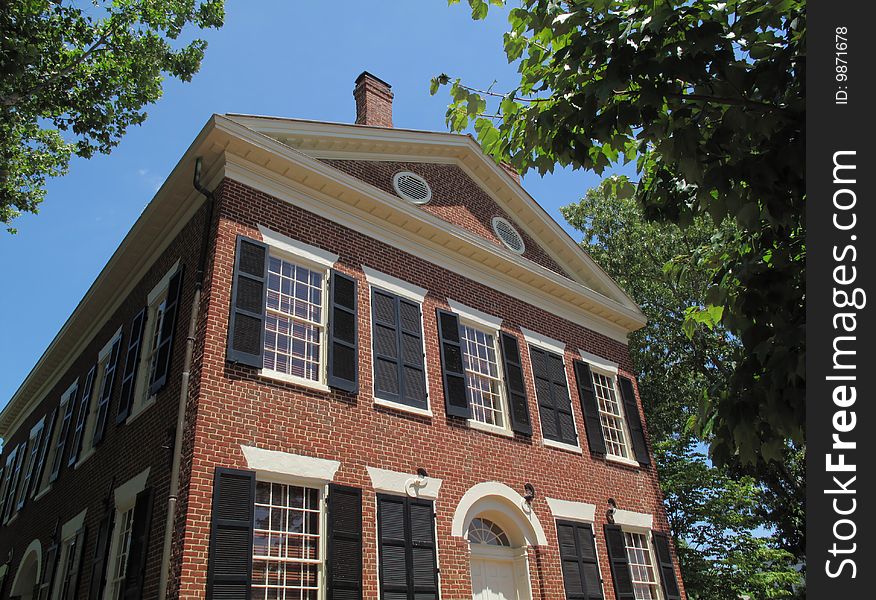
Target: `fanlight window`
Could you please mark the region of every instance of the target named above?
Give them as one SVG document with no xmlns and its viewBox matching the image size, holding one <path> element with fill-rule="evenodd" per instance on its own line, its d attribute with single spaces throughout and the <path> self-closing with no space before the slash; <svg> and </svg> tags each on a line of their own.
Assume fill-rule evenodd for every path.
<svg viewBox="0 0 876 600">
<path fill-rule="evenodd" d="M 467 538 L 470 543 L 491 545 L 496 546 L 510 546 L 508 538 L 505 532 L 496 524 L 488 519 L 480 518 L 476 518 L 472 520 L 468 530 Z"/>
</svg>

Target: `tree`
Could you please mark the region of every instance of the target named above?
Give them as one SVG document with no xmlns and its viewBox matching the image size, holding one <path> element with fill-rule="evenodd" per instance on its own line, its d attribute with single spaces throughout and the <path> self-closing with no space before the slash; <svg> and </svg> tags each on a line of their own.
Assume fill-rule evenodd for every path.
<svg viewBox="0 0 876 600">
<path fill-rule="evenodd" d="M 207 43 L 198 38 L 186 44 L 175 43 L 189 23 L 201 29 L 222 27 L 224 16 L 224 0 L 97 0 L 88 3 L 65 0 L 8 0 L 0 13 L 0 222 L 12 232 L 11 222 L 23 212 L 36 212 L 45 195 L 46 178 L 66 174 L 72 155 L 89 158 L 96 152 L 107 154 L 117 145 L 129 126 L 142 123 L 146 117 L 145 106 L 160 99 L 164 74 L 187 81 L 199 70 Z"/>
<path fill-rule="evenodd" d="M 696 419 L 704 391 L 725 386 L 742 350 L 740 341 L 721 326 L 694 329 L 689 337 L 683 330 L 688 305 L 701 303 L 711 284 L 708 269 L 694 267 L 680 271 L 663 267 L 676 256 L 696 253 L 724 230 L 732 232 L 737 226 L 730 218 L 716 227 L 708 217 L 697 217 L 686 227 L 644 219 L 643 209 L 631 198 L 618 197 L 612 190 L 628 185 L 623 178 L 614 178 L 589 191 L 583 199 L 560 210 L 569 224 L 583 233 L 582 247 L 639 303 L 649 320 L 646 326 L 630 336 L 629 347 L 645 411 L 648 432 L 654 446 L 660 480 L 687 590 L 692 598 L 713 599 L 736 598 L 743 593 L 755 598 L 786 597 L 801 577 L 791 565 L 805 562 L 805 539 L 801 519 L 805 497 L 801 455 L 788 448 L 789 463 L 762 464 L 760 469 L 738 462 L 719 467 L 708 463 L 691 423 Z M 755 534 L 756 530 L 771 530 L 771 535 Z"/>
<path fill-rule="evenodd" d="M 709 283 L 708 294 L 687 312 L 687 332 L 719 325 L 738 340 L 741 348 L 726 386 L 709 390 L 695 419 L 699 432 L 711 440 L 711 458 L 721 462 L 736 460 L 749 464 L 781 459 L 788 440 L 804 442 L 805 347 L 804 342 L 804 181 L 805 9 L 803 0 L 658 0 L 524 0 L 509 12 L 510 31 L 504 35 L 504 49 L 509 61 L 518 63 L 519 83 L 509 91 L 478 90 L 443 74 L 432 80 L 432 92 L 449 83 L 452 100 L 446 115 L 449 128 L 460 132 L 472 124 L 484 151 L 522 171 L 533 168 L 545 174 L 558 164 L 602 172 L 609 165 L 635 160 L 640 182 L 631 190 L 649 218 L 687 225 L 706 215 L 719 225 L 729 218 L 736 222 L 733 228 L 718 227 L 710 243 L 674 260 L 675 270 L 705 269 Z M 489 9 L 486 0 L 468 0 L 474 18 L 483 18 Z"/>
</svg>

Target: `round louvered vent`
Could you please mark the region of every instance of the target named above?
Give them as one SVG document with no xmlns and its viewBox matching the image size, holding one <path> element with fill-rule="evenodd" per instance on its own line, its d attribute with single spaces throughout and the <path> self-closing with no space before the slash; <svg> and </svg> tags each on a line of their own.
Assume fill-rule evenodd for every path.
<svg viewBox="0 0 876 600">
<path fill-rule="evenodd" d="M 493 217 L 492 222 L 493 230 L 497 236 L 508 249 L 518 254 L 523 254 L 525 247 L 524 241 L 519 233 L 508 220 L 501 217 Z"/>
<path fill-rule="evenodd" d="M 396 192 L 402 197 L 416 204 L 424 204 L 429 202 L 432 194 L 431 189 L 427 182 L 420 176 L 411 172 L 403 171 L 395 174 L 393 178 L 393 185 Z"/>
</svg>

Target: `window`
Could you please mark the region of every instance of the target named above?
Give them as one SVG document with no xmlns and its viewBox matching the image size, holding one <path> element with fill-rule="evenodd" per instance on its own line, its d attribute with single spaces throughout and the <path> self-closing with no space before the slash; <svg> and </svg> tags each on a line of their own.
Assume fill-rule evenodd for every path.
<svg viewBox="0 0 876 600">
<path fill-rule="evenodd" d="M 484 544 L 498 546 L 511 546 L 506 533 L 496 523 L 484 518 L 474 518 L 471 523 L 468 530 L 467 539 L 470 543 Z"/>
<path fill-rule="evenodd" d="M 84 541 L 84 528 L 62 540 L 61 561 L 58 567 L 56 588 L 58 592 L 55 596 L 58 600 L 72 600 L 76 593 Z"/>
<path fill-rule="evenodd" d="M 592 369 L 592 374 L 595 395 L 597 400 L 601 427 L 605 442 L 607 454 L 624 458 L 630 458 L 630 452 L 627 437 L 625 420 L 622 407 L 616 389 L 614 377 L 610 377 Z"/>
<path fill-rule="evenodd" d="M 4 492 L 2 500 L 2 519 L 4 523 L 8 522 L 14 512 L 15 501 L 19 478 L 26 448 L 26 442 L 22 442 L 8 455 L 4 469 Z"/>
<path fill-rule="evenodd" d="M 460 327 L 461 333 L 461 342 L 466 383 L 470 396 L 472 419 L 477 422 L 505 429 L 507 428 L 504 389 L 501 380 L 495 336 L 463 323 Z"/>
<path fill-rule="evenodd" d="M 141 370 L 143 376 L 136 397 L 134 412 L 136 413 L 138 405 L 142 407 L 149 399 L 150 395 L 149 391 L 150 383 L 154 381 L 158 365 L 158 353 L 160 337 L 167 307 L 167 289 L 166 287 L 150 305 L 146 321 L 145 350 L 143 354 L 142 363 L 145 368 Z"/>
<path fill-rule="evenodd" d="M 255 494 L 252 566 L 252 599 L 303 600 L 317 600 L 322 577 L 321 540 L 321 505 L 320 490 L 312 488 L 262 481 L 257 481 Z"/>
<path fill-rule="evenodd" d="M 100 351 L 92 386 L 86 386 L 85 392 L 92 391 L 88 396 L 84 395 L 81 400 L 82 405 L 80 411 L 87 410 L 81 441 L 81 449 L 79 461 L 85 460 L 102 440 L 104 435 L 121 341 L 121 327 L 108 344 Z"/>
<path fill-rule="evenodd" d="M 268 259 L 268 275 L 263 369 L 268 372 L 290 377 L 294 379 L 320 383 L 324 382 L 324 350 L 325 321 L 324 300 L 325 274 L 272 255 Z"/>
<path fill-rule="evenodd" d="M 409 497 L 377 494 L 378 541 L 378 558 L 380 573 L 380 599 L 385 600 L 416 600 L 426 598 L 438 598 L 437 546 L 435 537 L 434 506 L 432 501 Z"/>
<path fill-rule="evenodd" d="M 557 520 L 556 524 L 565 596 L 566 600 L 594 600 L 604 598 L 597 551 L 592 524 L 575 521 Z"/>
<path fill-rule="evenodd" d="M 563 358 L 561 354 L 530 345 L 529 350 L 536 391 L 543 437 L 546 445 L 555 446 L 579 452 L 576 428 L 571 403 Z"/>
<path fill-rule="evenodd" d="M 627 557 L 635 596 L 635 600 L 658 600 L 657 581 L 647 536 L 643 533 L 624 531 L 624 535 Z"/>
<path fill-rule="evenodd" d="M 131 541 L 131 537 L 134 511 L 134 507 L 131 507 L 119 516 L 119 520 L 116 526 L 116 538 L 115 542 L 117 550 L 115 554 L 115 558 L 114 563 L 110 565 L 111 570 L 108 585 L 108 600 L 118 600 L 124 597 L 124 585 L 128 562 Z"/>
<path fill-rule="evenodd" d="M 20 510 L 24 505 L 29 495 L 29 491 L 39 464 L 39 454 L 42 447 L 42 438 L 45 425 L 45 416 L 30 430 L 29 441 L 29 448 L 23 472 L 23 477 L 18 494 L 18 501 L 16 506 L 16 510 Z"/>
<path fill-rule="evenodd" d="M 41 488 L 44 489 L 58 477 L 64 456 L 64 452 L 73 416 L 76 396 L 78 389 L 78 379 L 62 394 L 56 414 L 59 421 L 49 441 L 48 453 L 46 461 L 48 468 L 44 476 Z"/>
</svg>

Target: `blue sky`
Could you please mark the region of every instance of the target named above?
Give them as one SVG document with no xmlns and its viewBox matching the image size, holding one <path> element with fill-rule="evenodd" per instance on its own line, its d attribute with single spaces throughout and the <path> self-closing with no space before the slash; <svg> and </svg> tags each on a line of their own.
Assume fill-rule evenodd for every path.
<svg viewBox="0 0 876 600">
<path fill-rule="evenodd" d="M 494 90 L 513 88 L 516 70 L 505 59 L 501 39 L 507 26 L 505 11 L 493 9 L 486 21 L 472 22 L 466 3 L 448 7 L 446 0 L 405 0 L 310 2 L 228 0 L 225 28 L 205 33 L 209 46 L 201 70 L 189 84 L 168 80 L 162 100 L 148 109 L 149 117 L 142 126 L 132 129 L 112 155 L 74 161 L 67 176 L 51 181 L 39 214 L 17 219 L 18 235 L 0 234 L 0 249 L 5 293 L 0 294 L 0 312 L 3 316 L 0 356 L 4 376 L 0 379 L 0 406 L 5 405 L 55 336 L 147 203 L 212 113 L 249 113 L 345 122 L 354 121 L 353 80 L 366 69 L 393 85 L 395 126 L 444 131 L 447 100 L 446 90 L 431 98 L 428 91 L 430 78 L 442 72 L 476 85 L 495 83 Z M 524 187 L 562 224 L 559 208 L 578 199 L 600 179 L 592 173 L 561 171 L 543 178 L 534 173 L 524 177 Z"/>
</svg>

